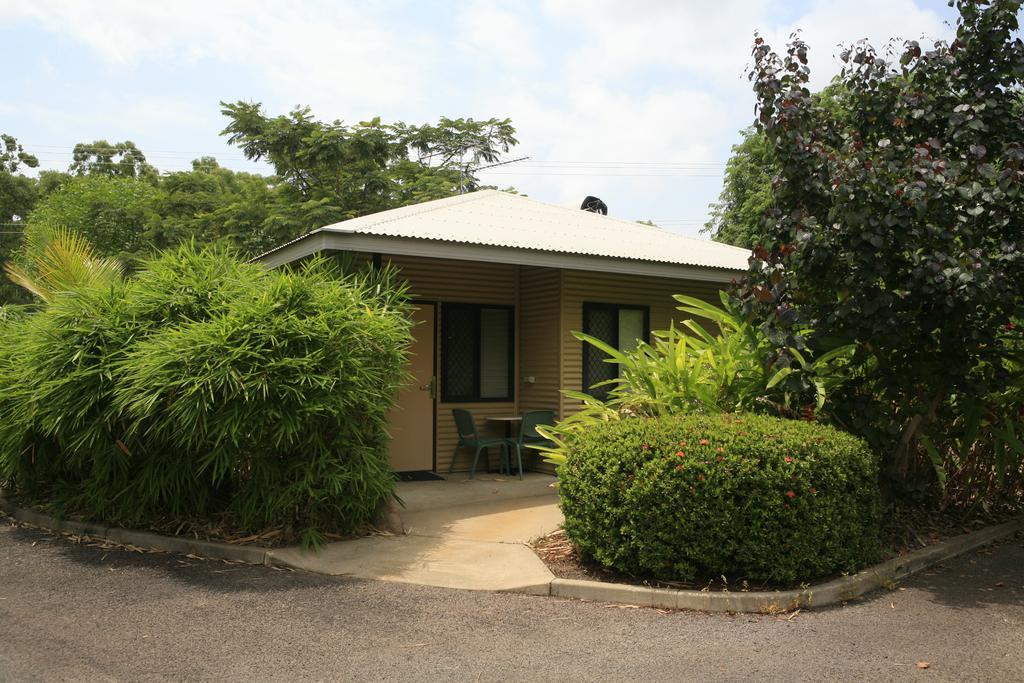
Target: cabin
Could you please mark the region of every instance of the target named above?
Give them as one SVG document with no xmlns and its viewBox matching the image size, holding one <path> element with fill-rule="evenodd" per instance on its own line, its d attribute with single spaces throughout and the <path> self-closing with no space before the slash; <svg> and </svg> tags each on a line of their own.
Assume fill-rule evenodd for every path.
<svg viewBox="0 0 1024 683">
<path fill-rule="evenodd" d="M 578 409 L 578 402 L 562 394 L 562 389 L 584 390 L 615 375 L 616 366 L 603 361 L 603 354 L 573 337 L 580 330 L 626 350 L 679 317 L 673 294 L 687 294 L 718 303 L 718 292 L 747 269 L 749 250 L 686 236 L 657 227 L 610 217 L 597 211 L 569 208 L 495 190 L 485 190 L 372 214 L 326 226 L 259 256 L 258 260 L 272 268 L 320 253 L 343 252 L 379 265 L 390 261 L 408 282 L 415 305 L 415 340 L 409 367 L 415 379 L 400 395 L 390 423 L 392 467 L 406 478 L 428 478 L 448 471 L 458 440 L 452 408 L 471 410 L 480 434 L 504 436 L 512 423 L 508 419 L 529 410 L 551 410 L 559 420 Z M 459 453 L 454 470 L 469 470 L 472 453 Z M 533 454 L 526 465 L 543 470 L 548 467 Z"/>
</svg>

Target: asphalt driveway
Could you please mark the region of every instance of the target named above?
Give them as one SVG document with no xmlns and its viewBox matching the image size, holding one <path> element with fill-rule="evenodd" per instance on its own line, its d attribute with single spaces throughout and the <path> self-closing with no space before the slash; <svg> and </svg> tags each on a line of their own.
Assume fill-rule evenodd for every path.
<svg viewBox="0 0 1024 683">
<path fill-rule="evenodd" d="M 326 576 L 79 545 L 4 522 L 0 525 L 0 680 L 163 680 L 167 679 L 342 680 L 776 680 L 947 680 L 1018 681 L 1024 679 L 1024 538 L 1008 541 L 954 561 L 901 587 L 843 607 L 779 616 L 672 613 L 510 594 L 479 593 Z"/>
</svg>

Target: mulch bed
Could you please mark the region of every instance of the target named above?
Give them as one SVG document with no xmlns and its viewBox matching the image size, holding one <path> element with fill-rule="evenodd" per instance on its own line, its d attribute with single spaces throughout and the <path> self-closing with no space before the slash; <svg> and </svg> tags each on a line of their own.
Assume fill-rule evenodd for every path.
<svg viewBox="0 0 1024 683">
<path fill-rule="evenodd" d="M 702 581 L 691 582 L 658 580 L 650 577 L 625 575 L 605 568 L 593 561 L 581 557 L 563 531 L 560 530 L 532 542 L 531 547 L 552 573 L 558 578 L 577 579 L 663 588 L 715 591 L 756 591 L 800 588 L 800 584 L 752 583 L 741 580 L 730 580 L 724 577 L 710 577 Z M 1008 521 L 1020 514 L 1020 510 L 1005 509 L 968 514 L 958 510 L 932 511 L 919 509 L 901 508 L 886 515 L 882 531 L 883 560 L 938 543 L 949 538 Z M 818 579 L 825 582 L 837 575 Z"/>
</svg>

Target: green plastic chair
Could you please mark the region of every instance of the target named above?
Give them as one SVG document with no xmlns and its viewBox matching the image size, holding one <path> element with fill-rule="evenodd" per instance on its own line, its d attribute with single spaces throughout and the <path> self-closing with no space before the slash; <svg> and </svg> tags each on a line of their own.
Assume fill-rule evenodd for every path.
<svg viewBox="0 0 1024 683">
<path fill-rule="evenodd" d="M 523 480 L 522 453 L 523 448 L 533 445 L 554 445 L 537 432 L 536 427 L 540 425 L 553 425 L 555 421 L 554 410 L 535 410 L 525 412 L 522 417 L 518 438 L 507 440 L 508 447 L 515 449 L 519 478 Z"/>
<path fill-rule="evenodd" d="M 475 450 L 469 479 L 474 477 L 480 453 L 492 446 L 500 446 L 502 450 L 502 461 L 503 467 L 507 458 L 505 451 L 509 445 L 509 440 L 501 437 L 481 437 L 477 432 L 475 421 L 471 413 L 464 409 L 452 409 L 453 416 L 455 421 L 458 433 L 458 442 L 454 450 L 448 472 L 452 473 L 459 450 L 463 448 L 470 448 Z"/>
</svg>

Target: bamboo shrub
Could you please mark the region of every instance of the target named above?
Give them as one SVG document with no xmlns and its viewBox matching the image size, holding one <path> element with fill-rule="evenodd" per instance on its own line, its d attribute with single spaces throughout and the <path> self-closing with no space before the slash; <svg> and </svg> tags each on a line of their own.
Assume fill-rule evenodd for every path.
<svg viewBox="0 0 1024 683">
<path fill-rule="evenodd" d="M 59 295 L 37 314 L 4 324 L 8 343 L 0 353 L 0 478 L 22 495 L 45 499 L 64 509 L 118 524 L 144 524 L 166 519 L 227 514 L 246 530 L 278 525 L 295 531 L 306 545 L 319 545 L 325 532 L 354 533 L 393 492 L 394 478 L 388 464 L 386 419 L 398 388 L 406 381 L 405 362 L 411 331 L 404 291 L 392 270 L 345 274 L 325 259 L 314 259 L 296 269 L 269 271 L 218 253 L 187 246 L 153 261 L 133 280 Z"/>
</svg>

